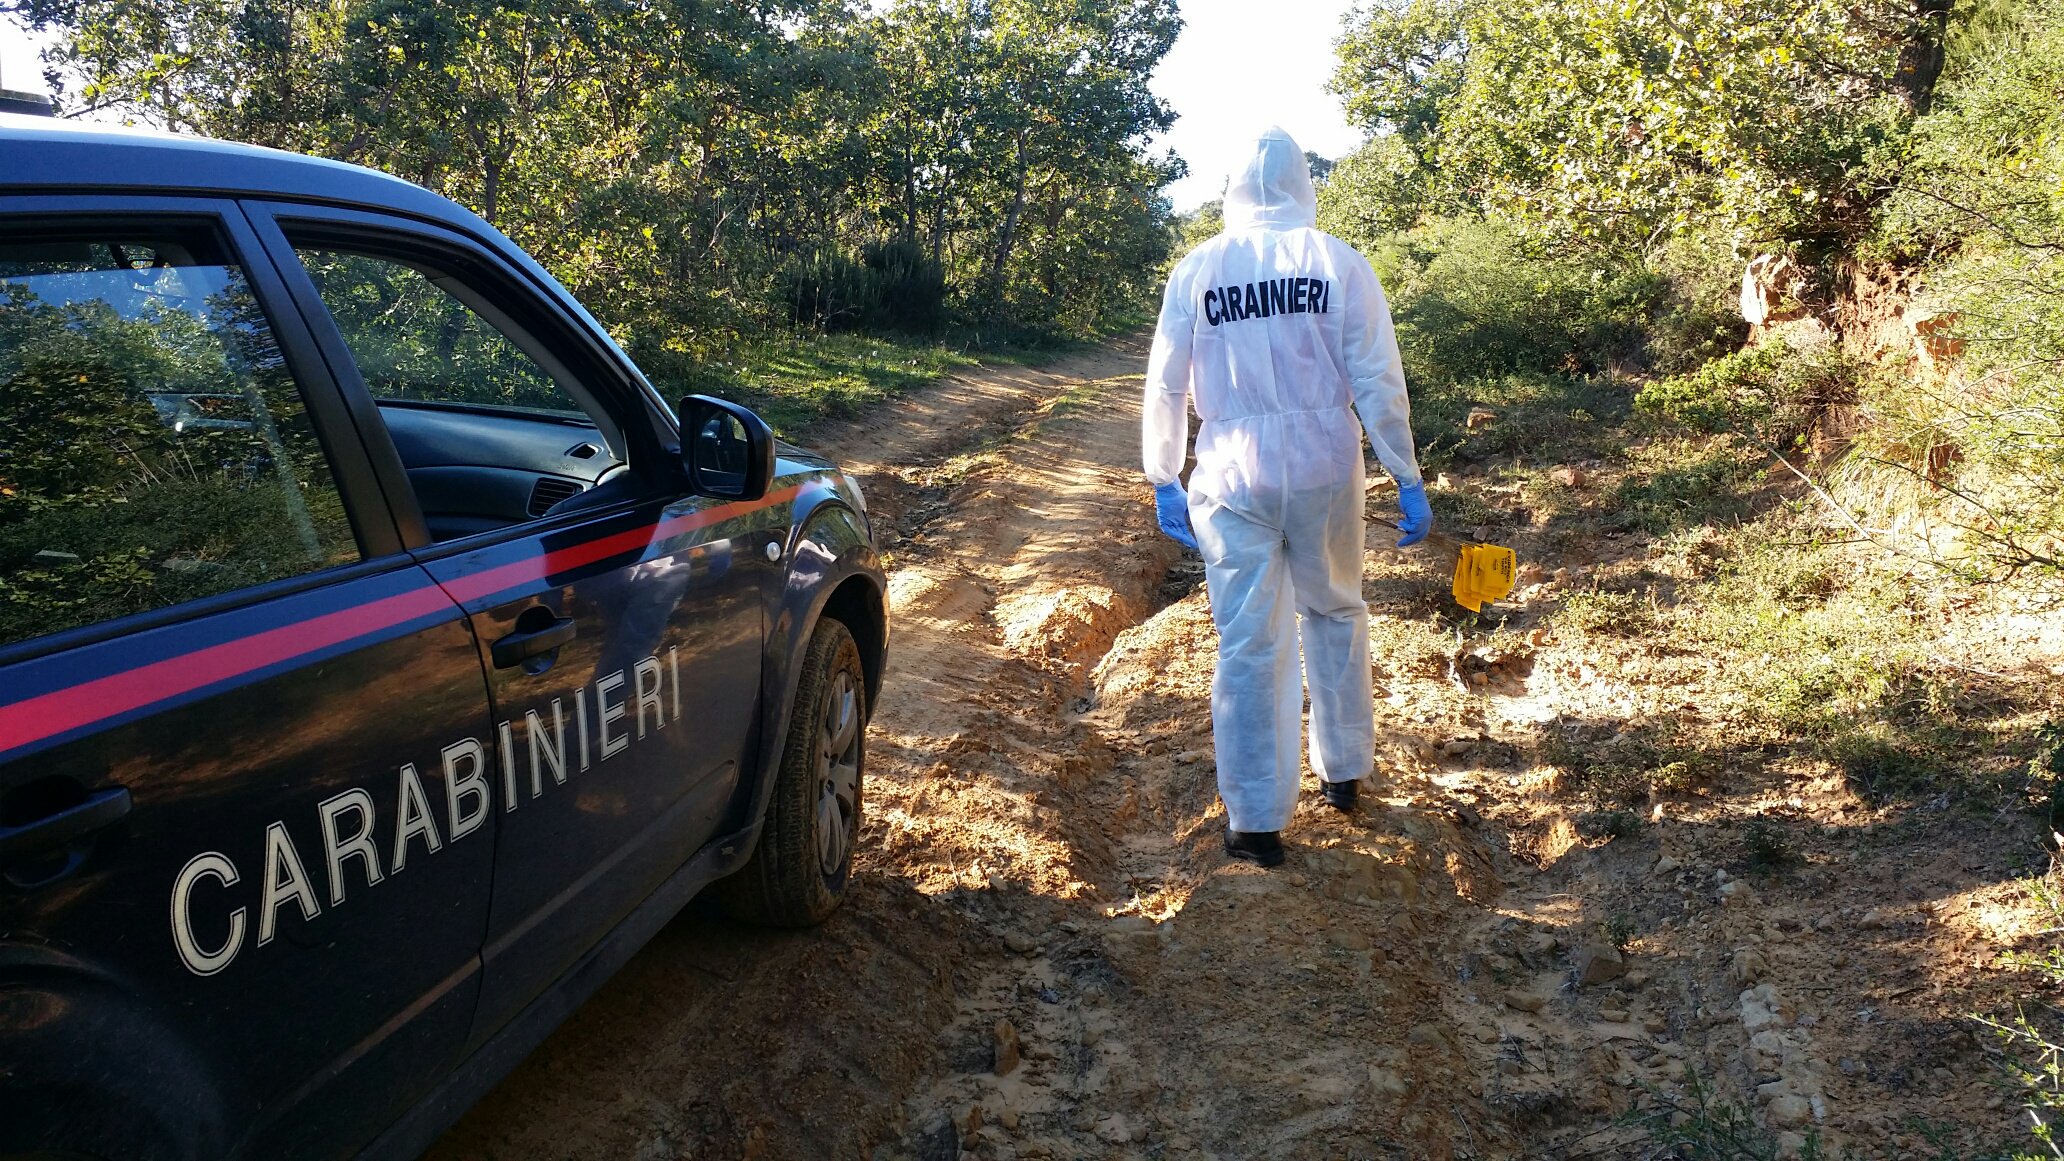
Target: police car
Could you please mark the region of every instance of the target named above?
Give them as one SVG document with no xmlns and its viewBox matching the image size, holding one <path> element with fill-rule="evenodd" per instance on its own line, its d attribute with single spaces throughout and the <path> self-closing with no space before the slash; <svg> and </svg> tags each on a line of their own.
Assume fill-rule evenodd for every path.
<svg viewBox="0 0 2064 1161">
<path fill-rule="evenodd" d="M 887 647 L 882 578 L 859 490 L 829 462 L 779 443 L 751 411 L 710 397 L 664 401 L 596 321 L 537 264 L 478 217 L 420 187 L 363 168 L 224 143 L 0 115 L 0 1157 L 207 1158 L 414 1156 L 705 886 L 749 920 L 799 926 L 826 918 L 845 891 L 861 817 L 863 737 Z"/>
</svg>

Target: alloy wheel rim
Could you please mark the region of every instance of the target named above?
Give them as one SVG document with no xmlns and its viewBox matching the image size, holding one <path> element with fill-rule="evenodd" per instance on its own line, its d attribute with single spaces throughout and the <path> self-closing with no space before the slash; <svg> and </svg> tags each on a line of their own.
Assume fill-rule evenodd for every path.
<svg viewBox="0 0 2064 1161">
<path fill-rule="evenodd" d="M 818 761 L 817 840 L 820 869 L 826 877 L 837 877 L 845 863 L 854 840 L 858 819 L 861 737 L 858 689 L 850 671 L 837 672 L 827 693 L 818 730 Z"/>
</svg>

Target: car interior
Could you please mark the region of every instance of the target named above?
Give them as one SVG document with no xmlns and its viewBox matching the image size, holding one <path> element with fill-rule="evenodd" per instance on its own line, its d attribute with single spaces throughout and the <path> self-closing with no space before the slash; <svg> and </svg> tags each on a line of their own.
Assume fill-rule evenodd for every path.
<svg viewBox="0 0 2064 1161">
<path fill-rule="evenodd" d="M 632 488 L 621 432 L 569 368 L 468 283 L 410 258 L 299 244 L 295 247 L 348 347 L 387 426 L 432 537 L 441 542 L 576 509 L 615 502 Z"/>
<path fill-rule="evenodd" d="M 442 541 L 489 531 L 579 507 L 608 502 L 616 489 L 590 497 L 597 487 L 626 473 L 626 466 L 605 446 L 601 432 L 591 421 L 474 406 L 387 399 L 376 402 L 404 466 L 432 538 Z"/>
</svg>

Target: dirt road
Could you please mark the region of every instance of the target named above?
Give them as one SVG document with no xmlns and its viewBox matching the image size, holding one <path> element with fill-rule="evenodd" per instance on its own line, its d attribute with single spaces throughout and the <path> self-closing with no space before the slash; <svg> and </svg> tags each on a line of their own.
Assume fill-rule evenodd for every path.
<svg viewBox="0 0 2064 1161">
<path fill-rule="evenodd" d="M 1933 860 L 1884 877 L 1906 855 L 1884 843 L 1855 858 L 1839 883 L 1826 871 L 1846 856 L 1810 850 L 1808 871 L 1750 887 L 1714 806 L 1656 811 L 1640 835 L 1564 814 L 1534 743 L 1548 722 L 1640 723 L 1582 676 L 1583 651 L 1513 619 L 1499 633 L 1444 624 L 1434 566 L 1371 537 L 1366 581 L 1379 638 L 1377 716 L 1385 787 L 1358 819 L 1324 810 L 1308 788 L 1286 868 L 1269 874 L 1223 858 L 1207 710 L 1214 647 L 1199 567 L 1156 533 L 1137 470 L 1137 402 L 1145 345 L 1134 339 L 1035 372 L 1011 367 L 956 381 L 811 441 L 858 468 L 890 556 L 894 655 L 872 731 L 864 857 L 850 904 L 821 931 L 755 932 L 699 912 L 677 921 L 441 1143 L 433 1158 L 610 1159 L 1576 1157 L 1665 1156 L 1648 1129 L 1705 1126 L 1697 1092 L 1738 1103 L 1778 1151 L 1855 1142 L 1896 1155 L 1914 1118 L 1964 1127 L 2006 1124 L 1925 965 L 1940 955 L 1971 960 L 1997 872 L 1969 851 L 1923 838 Z M 1836 956 L 1840 909 L 1883 896 Z M 1821 786 L 1794 810 L 1842 811 L 1840 789 Z"/>
</svg>

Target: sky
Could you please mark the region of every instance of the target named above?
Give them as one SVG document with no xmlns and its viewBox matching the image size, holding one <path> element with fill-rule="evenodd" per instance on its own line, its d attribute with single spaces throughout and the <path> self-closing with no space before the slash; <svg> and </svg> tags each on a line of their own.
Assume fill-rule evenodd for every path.
<svg viewBox="0 0 2064 1161">
<path fill-rule="evenodd" d="M 32 43 L 30 35 L 12 17 L 0 16 L 0 88 L 4 88 L 41 93 L 46 92 L 37 55 L 41 47 L 40 43 Z"/>
<path fill-rule="evenodd" d="M 1152 79 L 1152 89 L 1172 106 L 1180 120 L 1157 144 L 1171 147 L 1189 163 L 1190 175 L 1168 189 L 1177 210 L 1186 211 L 1222 195 L 1227 176 L 1242 163 L 1254 137 L 1274 123 L 1288 132 L 1303 148 L 1334 160 L 1355 149 L 1363 135 L 1348 123 L 1338 99 L 1324 89 L 1335 67 L 1333 44 L 1353 0 L 1181 0 L 1185 28 Z"/>
<path fill-rule="evenodd" d="M 1177 210 L 1187 211 L 1221 195 L 1228 174 L 1242 162 L 1247 143 L 1270 124 L 1280 125 L 1305 149 L 1335 160 L 1358 145 L 1362 134 L 1347 122 L 1338 99 L 1324 90 L 1334 67 L 1333 43 L 1354 0 L 1182 0 L 1184 30 L 1152 79 L 1152 87 L 1180 116 L 1175 126 L 1154 144 L 1172 148 L 1187 161 L 1191 174 L 1168 189 Z M 38 47 L 20 26 L 0 16 L 0 87 L 43 91 Z"/>
</svg>

